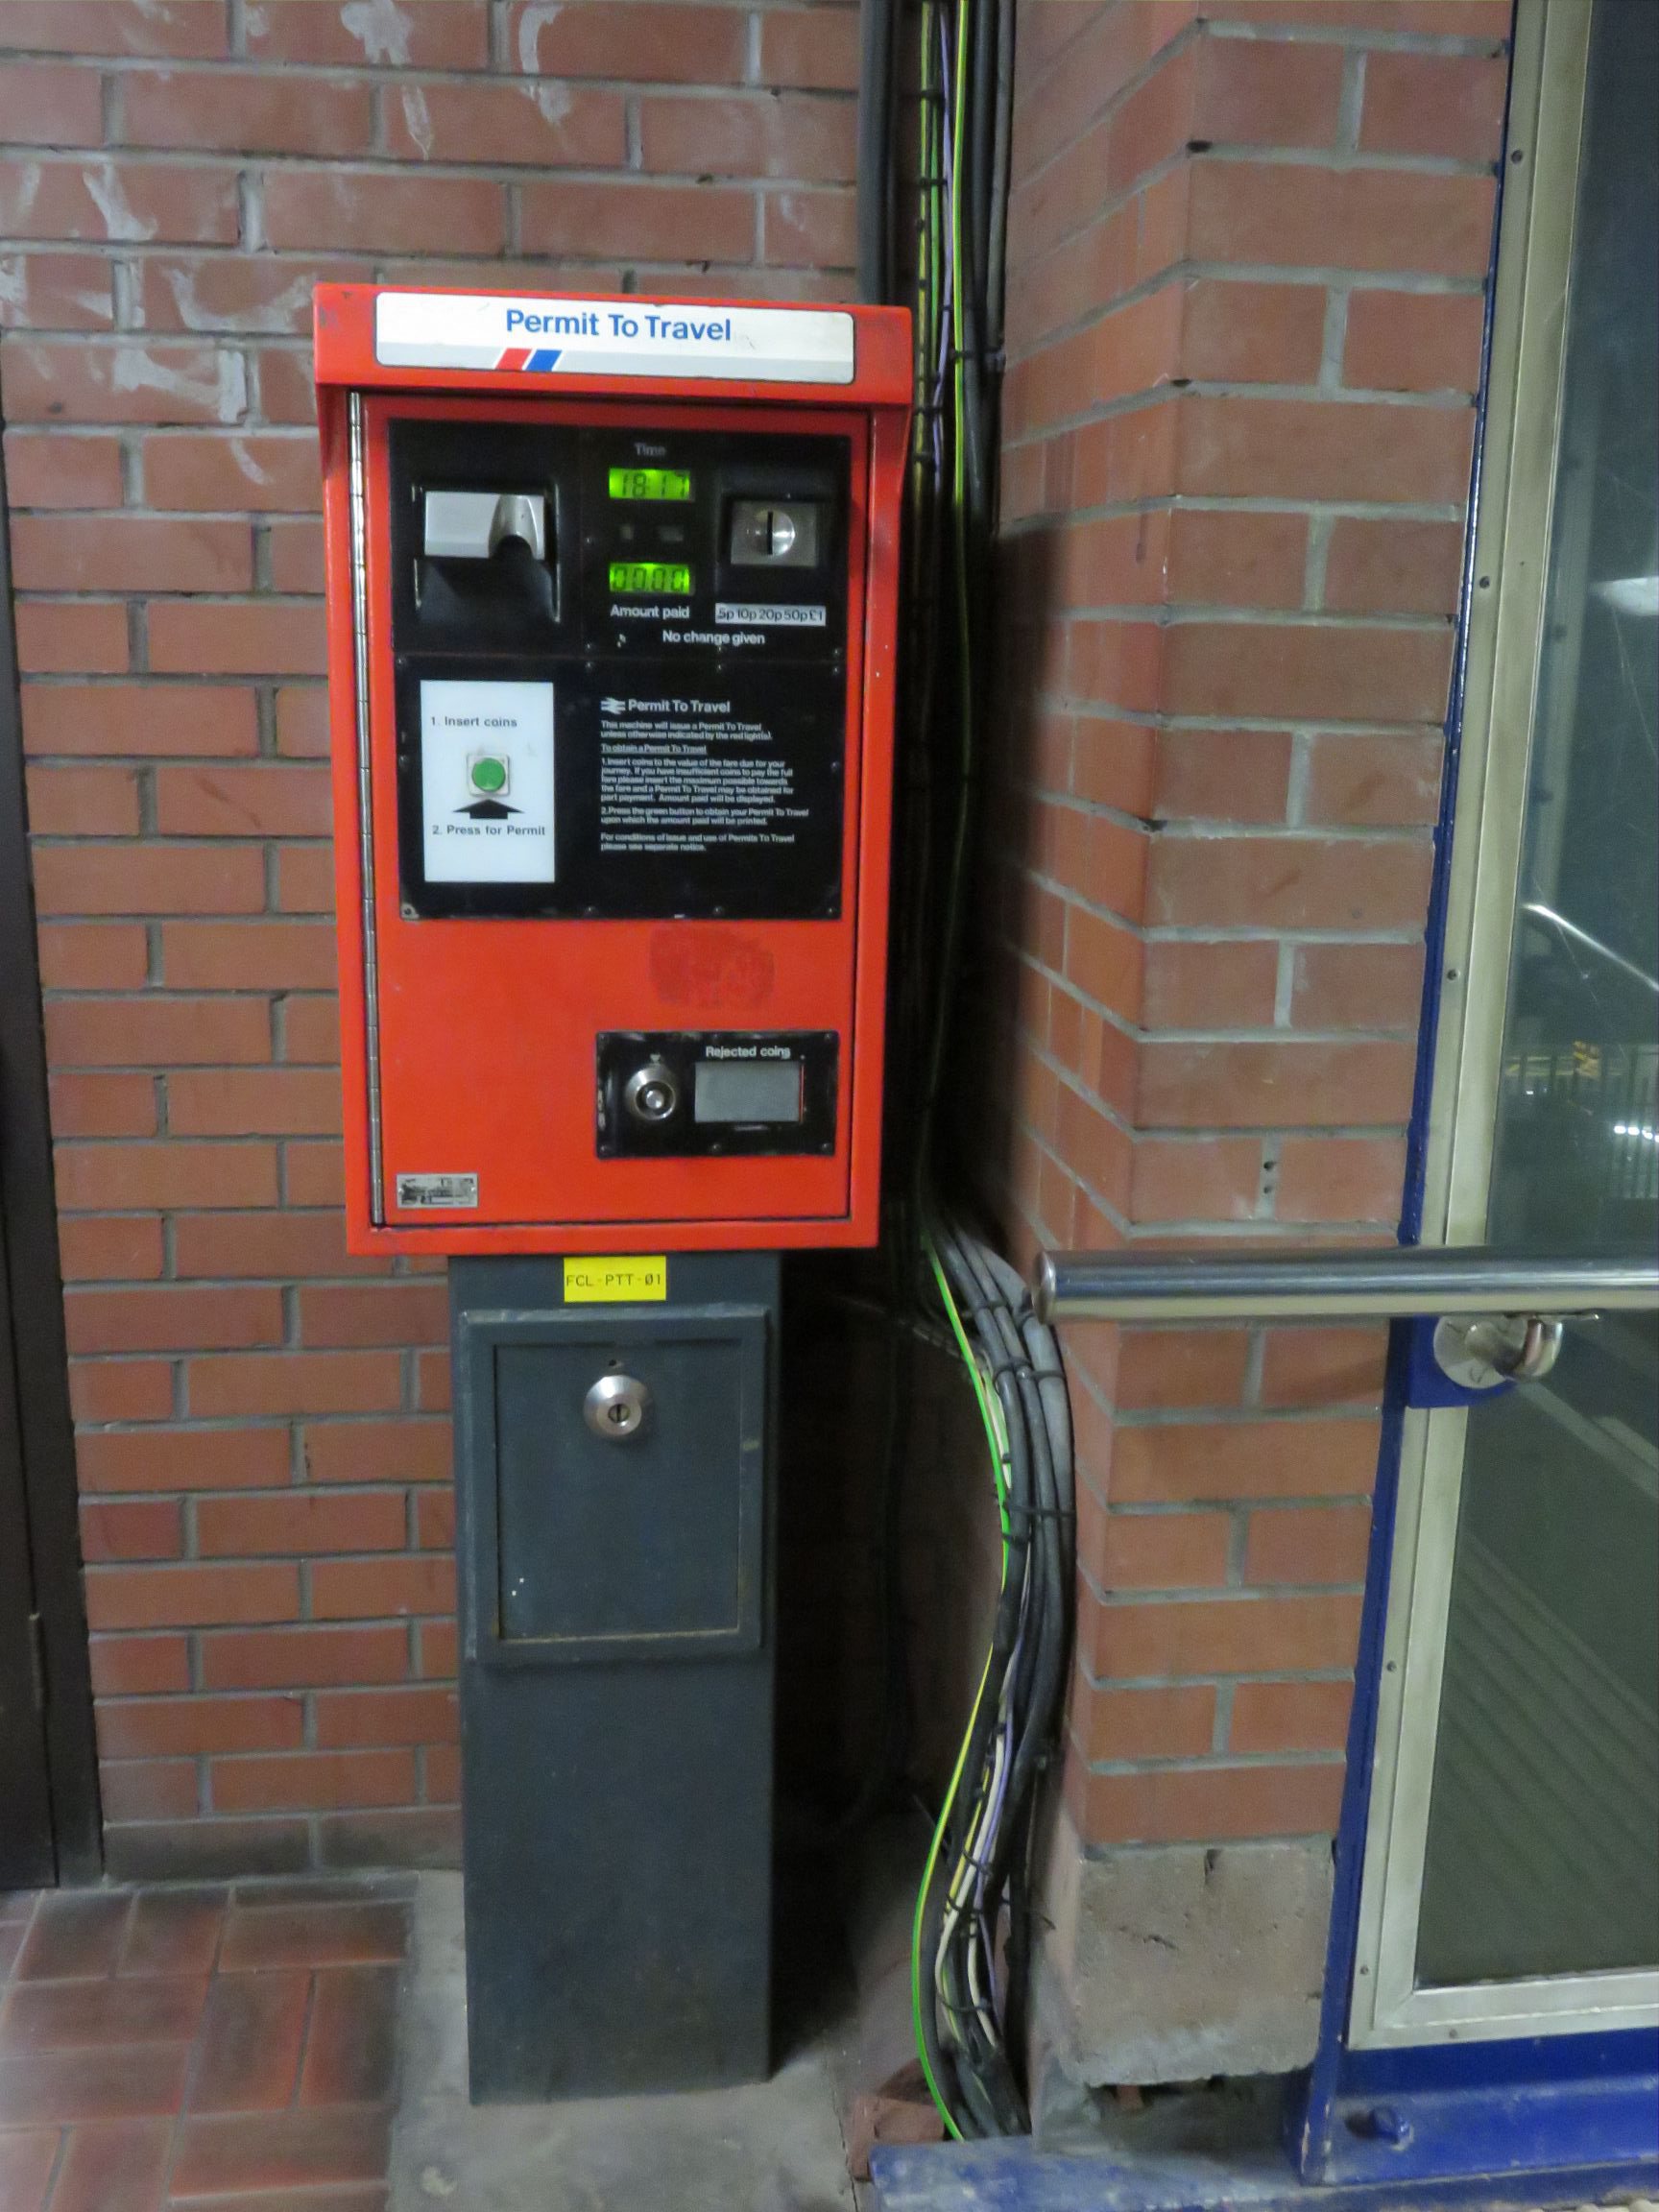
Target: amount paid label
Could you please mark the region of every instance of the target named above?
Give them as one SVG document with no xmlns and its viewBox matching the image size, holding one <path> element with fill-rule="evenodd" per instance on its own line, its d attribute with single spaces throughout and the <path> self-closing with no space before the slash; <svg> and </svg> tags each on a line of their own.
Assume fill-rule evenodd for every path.
<svg viewBox="0 0 1659 2212">
<path fill-rule="evenodd" d="M 564 1296 L 565 1304 L 613 1302 L 665 1301 L 667 1294 L 667 1263 L 665 1256 L 569 1257 L 564 1261 Z"/>
</svg>

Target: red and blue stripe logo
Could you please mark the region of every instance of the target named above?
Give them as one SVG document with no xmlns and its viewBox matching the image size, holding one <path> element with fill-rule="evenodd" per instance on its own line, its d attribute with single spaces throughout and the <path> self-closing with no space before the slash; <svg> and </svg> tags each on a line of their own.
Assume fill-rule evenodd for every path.
<svg viewBox="0 0 1659 2212">
<path fill-rule="evenodd" d="M 551 372 L 561 358 L 562 349 L 510 349 L 503 352 L 494 365 L 498 372 L 543 373 Z"/>
</svg>

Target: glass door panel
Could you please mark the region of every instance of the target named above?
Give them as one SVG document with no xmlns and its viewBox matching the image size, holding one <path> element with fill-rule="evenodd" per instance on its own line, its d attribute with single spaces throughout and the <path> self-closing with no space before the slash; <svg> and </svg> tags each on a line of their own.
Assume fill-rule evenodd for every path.
<svg viewBox="0 0 1659 2212">
<path fill-rule="evenodd" d="M 1649 0 L 1599 0 L 1592 22 L 1549 561 L 1492 1158 L 1488 1240 L 1546 1254 L 1646 1249 L 1659 1240 L 1659 438 L 1655 438 L 1659 324 L 1659 9 Z M 1659 1316 L 1611 1316 L 1572 1328 L 1551 1377 L 1471 1409 L 1467 1419 L 1423 1869 L 1414 1980 L 1420 1988 L 1659 1966 Z"/>
</svg>

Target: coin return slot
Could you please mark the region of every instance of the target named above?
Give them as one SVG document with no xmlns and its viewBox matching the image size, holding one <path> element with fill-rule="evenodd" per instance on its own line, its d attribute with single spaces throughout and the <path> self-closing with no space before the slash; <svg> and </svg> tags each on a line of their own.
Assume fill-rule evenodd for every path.
<svg viewBox="0 0 1659 2212">
<path fill-rule="evenodd" d="M 800 1122 L 802 1116 L 802 1068 L 800 1062 L 723 1063 L 699 1061 L 694 1071 L 693 1118 L 700 1123 Z"/>
</svg>

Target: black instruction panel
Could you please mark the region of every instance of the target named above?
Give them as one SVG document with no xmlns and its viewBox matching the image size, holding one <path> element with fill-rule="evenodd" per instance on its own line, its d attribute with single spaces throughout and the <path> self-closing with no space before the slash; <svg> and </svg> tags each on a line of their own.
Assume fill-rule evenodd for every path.
<svg viewBox="0 0 1659 2212">
<path fill-rule="evenodd" d="M 392 423 L 393 637 L 397 673 L 400 900 L 412 916 L 833 918 L 839 911 L 844 814 L 850 449 L 845 438 L 412 421 Z"/>
</svg>

